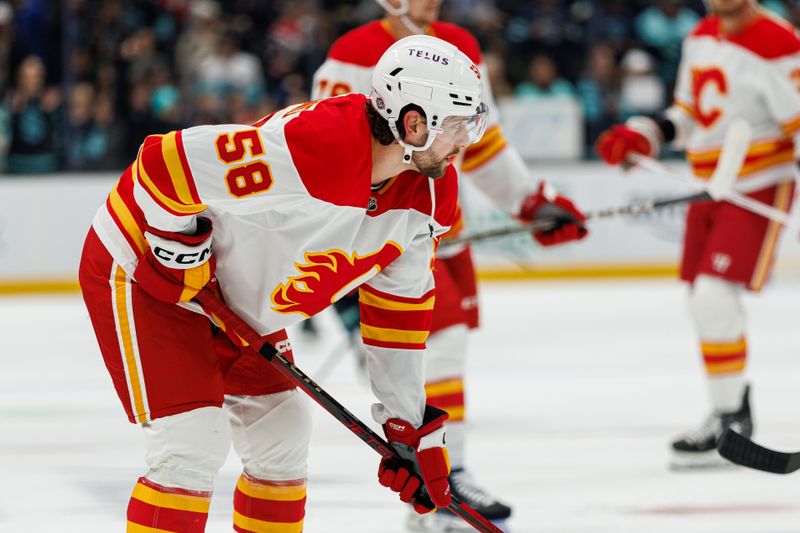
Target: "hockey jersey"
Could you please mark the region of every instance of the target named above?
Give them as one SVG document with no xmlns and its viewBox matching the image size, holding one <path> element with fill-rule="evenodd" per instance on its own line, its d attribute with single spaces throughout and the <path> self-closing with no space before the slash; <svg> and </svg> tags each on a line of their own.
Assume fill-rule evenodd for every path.
<svg viewBox="0 0 800 533">
<path fill-rule="evenodd" d="M 789 23 L 761 11 L 750 24 L 735 35 L 726 35 L 722 32 L 720 19 L 715 16 L 704 18 L 685 40 L 673 105 L 667 113 L 677 127 L 676 144 L 684 146 L 694 173 L 698 178 L 709 179 L 716 166 L 727 127 L 735 119 L 746 119 L 753 131 L 753 140 L 749 148 L 736 185 L 737 189 L 747 192 L 794 178 L 794 138 L 800 127 L 800 36 Z"/>
<path fill-rule="evenodd" d="M 434 298 L 432 262 L 438 237 L 452 225 L 456 213 L 457 177 L 451 165 L 442 179 L 431 180 L 414 171 L 405 171 L 373 191 L 371 137 L 365 110 L 366 96 L 353 94 L 293 106 L 272 114 L 253 125 L 200 126 L 146 138 L 132 167 L 126 171 L 94 218 L 93 228 L 117 263 L 131 276 L 148 246 L 143 235 L 145 223 L 166 231 L 183 231 L 199 213 L 213 221 L 213 250 L 217 260 L 216 275 L 228 304 L 263 335 L 274 332 L 315 314 L 360 285 L 362 312 L 362 332 L 374 391 L 383 404 L 375 414 L 379 422 L 393 415 L 420 424 L 424 405 L 422 353 L 430 324 Z"/>
<path fill-rule="evenodd" d="M 480 48 L 475 38 L 466 30 L 456 25 L 443 22 L 434 22 L 426 29 L 429 34 L 442 39 L 456 46 L 476 64 L 481 75 L 483 99 L 489 108 L 487 129 L 480 141 L 467 147 L 463 155 L 459 170 L 500 208 L 512 216 L 517 214 L 523 198 L 534 191 L 535 187 L 524 163 L 516 150 L 508 146 L 500 127 L 486 69 L 481 60 Z M 368 94 L 372 91 L 371 77 L 373 68 L 381 56 L 397 39 L 385 18 L 368 23 L 348 32 L 335 41 L 329 51 L 327 59 L 314 75 L 312 93 L 315 98 L 352 92 Z M 459 211 L 459 217 L 449 236 L 456 234 L 463 225 Z M 460 247 L 449 247 L 449 253 L 458 253 Z"/>
</svg>

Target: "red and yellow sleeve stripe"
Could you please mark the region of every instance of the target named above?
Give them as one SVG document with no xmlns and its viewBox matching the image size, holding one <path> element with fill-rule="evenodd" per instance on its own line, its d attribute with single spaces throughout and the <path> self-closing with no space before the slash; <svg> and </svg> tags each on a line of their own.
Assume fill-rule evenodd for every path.
<svg viewBox="0 0 800 533">
<path fill-rule="evenodd" d="M 478 142 L 469 146 L 465 151 L 463 160 L 461 166 L 461 170 L 465 172 L 473 171 L 483 165 L 507 146 L 507 142 L 499 125 L 494 125 L 487 130 Z"/>
<path fill-rule="evenodd" d="M 782 139 L 759 142 L 750 145 L 739 175 L 740 178 L 774 166 L 794 162 L 794 143 L 792 139 Z M 722 150 L 717 150 L 703 151 L 687 151 L 687 158 L 692 166 L 694 175 L 702 179 L 710 179 L 719 159 Z"/>
<path fill-rule="evenodd" d="M 176 216 L 196 214 L 204 210 L 206 206 L 200 200 L 184 151 L 181 131 L 159 135 L 151 135 L 146 138 L 134 164 L 134 177 L 150 195 L 159 206 Z"/>
<path fill-rule="evenodd" d="M 361 331 L 363 342 L 368 345 L 387 348 L 410 349 L 424 349 L 430 328 L 435 297 L 433 289 L 418 298 L 401 297 L 382 292 L 363 284 L 359 289 L 359 297 L 361 316 Z"/>
<path fill-rule="evenodd" d="M 106 208 L 130 246 L 139 255 L 143 255 L 147 248 L 147 243 L 144 236 L 144 216 L 135 201 L 133 193 L 133 176 L 132 167 L 129 167 L 122 176 L 109 195 L 106 202 Z"/>
</svg>

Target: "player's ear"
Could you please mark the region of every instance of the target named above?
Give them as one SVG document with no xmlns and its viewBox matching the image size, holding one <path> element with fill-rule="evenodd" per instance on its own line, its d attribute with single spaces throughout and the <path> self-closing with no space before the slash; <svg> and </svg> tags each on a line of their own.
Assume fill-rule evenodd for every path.
<svg viewBox="0 0 800 533">
<path fill-rule="evenodd" d="M 415 110 L 410 110 L 403 116 L 403 126 L 405 134 L 404 141 L 414 145 L 422 145 L 427 137 L 428 131 L 426 121 L 423 115 L 419 112 Z"/>
</svg>

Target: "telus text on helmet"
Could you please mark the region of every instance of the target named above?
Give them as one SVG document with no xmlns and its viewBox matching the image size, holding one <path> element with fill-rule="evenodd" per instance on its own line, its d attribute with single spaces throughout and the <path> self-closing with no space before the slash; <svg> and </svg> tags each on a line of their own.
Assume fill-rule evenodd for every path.
<svg viewBox="0 0 800 533">
<path fill-rule="evenodd" d="M 409 55 L 418 57 L 423 58 L 432 62 L 440 63 L 444 66 L 449 65 L 449 58 L 423 50 L 413 48 L 409 48 Z"/>
</svg>

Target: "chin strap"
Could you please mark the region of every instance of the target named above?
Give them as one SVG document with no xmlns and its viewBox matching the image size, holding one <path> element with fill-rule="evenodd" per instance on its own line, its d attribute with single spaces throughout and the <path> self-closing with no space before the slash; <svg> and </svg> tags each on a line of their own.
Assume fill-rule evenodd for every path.
<svg viewBox="0 0 800 533">
<path fill-rule="evenodd" d="M 405 25 L 407 29 L 413 33 L 418 35 L 422 35 L 426 33 L 424 28 L 416 24 L 405 14 L 399 16 L 401 22 Z"/>
</svg>

